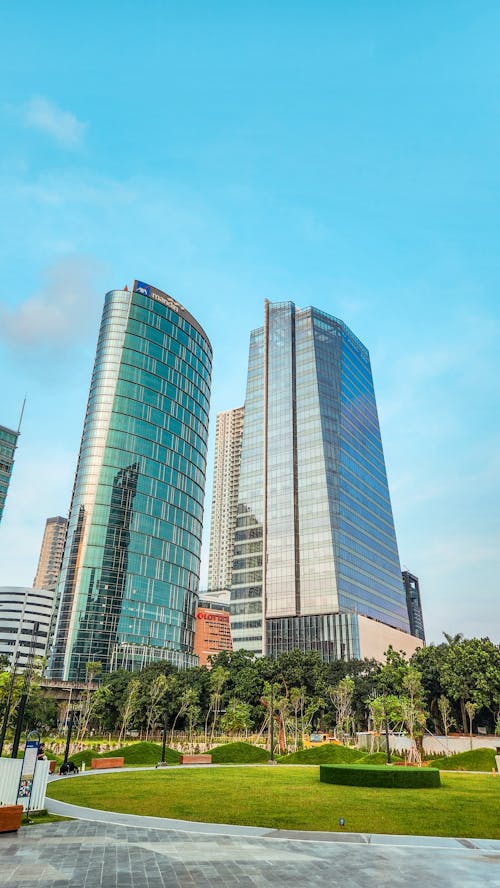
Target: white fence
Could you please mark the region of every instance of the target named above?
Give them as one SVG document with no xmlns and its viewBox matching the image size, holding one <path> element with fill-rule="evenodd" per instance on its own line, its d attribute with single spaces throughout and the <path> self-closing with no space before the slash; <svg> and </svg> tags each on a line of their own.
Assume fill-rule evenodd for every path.
<svg viewBox="0 0 500 888">
<path fill-rule="evenodd" d="M 16 804 L 23 759 L 0 758 L 0 802 L 6 804 Z M 30 810 L 39 810 L 44 809 L 46 788 L 48 780 L 50 762 L 47 760 L 37 761 L 30 802 Z M 25 811 L 28 806 L 28 799 L 21 799 Z"/>
<path fill-rule="evenodd" d="M 442 735 L 434 735 L 426 734 L 423 738 L 423 753 L 440 754 L 444 756 L 479 748 L 491 748 L 495 750 L 500 749 L 500 737 L 489 735 L 475 735 L 471 738 L 466 735 L 453 735 L 446 737 Z M 408 735 L 389 733 L 389 745 L 392 752 L 406 752 L 414 745 Z M 373 735 L 368 732 L 357 733 L 358 747 L 370 749 Z M 379 737 L 379 748 L 384 751 L 386 747 L 385 733 Z"/>
</svg>

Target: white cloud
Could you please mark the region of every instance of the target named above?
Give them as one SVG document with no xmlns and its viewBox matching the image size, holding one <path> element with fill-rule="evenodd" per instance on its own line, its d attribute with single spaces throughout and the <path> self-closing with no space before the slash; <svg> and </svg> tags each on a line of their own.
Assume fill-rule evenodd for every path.
<svg viewBox="0 0 500 888">
<path fill-rule="evenodd" d="M 80 122 L 73 113 L 63 110 L 54 103 L 43 97 L 35 97 L 21 108 L 22 119 L 26 125 L 42 131 L 50 135 L 59 143 L 68 147 L 77 147 L 82 143 L 86 127 L 86 123 Z"/>
<path fill-rule="evenodd" d="M 93 283 L 94 278 L 103 268 L 96 260 L 80 256 L 63 258 L 46 271 L 44 284 L 40 290 L 14 306 L 0 305 L 0 338 L 11 345 L 32 348 L 52 346 L 63 348 L 73 341 L 81 341 L 87 332 L 94 330 L 102 301 L 102 288 Z"/>
</svg>

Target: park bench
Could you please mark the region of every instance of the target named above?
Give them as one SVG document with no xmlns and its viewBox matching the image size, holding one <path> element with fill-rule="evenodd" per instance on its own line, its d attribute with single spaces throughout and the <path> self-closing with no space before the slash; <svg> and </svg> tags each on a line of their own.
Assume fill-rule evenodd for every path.
<svg viewBox="0 0 500 888">
<path fill-rule="evenodd" d="M 110 757 L 108 758 L 100 758 L 91 760 L 91 769 L 99 769 L 118 768 L 124 766 L 124 757 Z"/>
<path fill-rule="evenodd" d="M 210 754 L 181 754 L 180 759 L 180 764 L 212 764 L 212 758 Z"/>
</svg>

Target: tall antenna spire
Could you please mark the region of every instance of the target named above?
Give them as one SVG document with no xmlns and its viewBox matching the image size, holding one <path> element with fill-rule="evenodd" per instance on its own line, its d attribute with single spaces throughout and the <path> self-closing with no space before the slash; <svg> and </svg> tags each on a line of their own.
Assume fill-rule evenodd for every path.
<svg viewBox="0 0 500 888">
<path fill-rule="evenodd" d="M 26 402 L 26 395 L 24 398 L 21 412 L 18 427 L 18 436 L 20 433 L 20 431 L 24 413 Z"/>
</svg>

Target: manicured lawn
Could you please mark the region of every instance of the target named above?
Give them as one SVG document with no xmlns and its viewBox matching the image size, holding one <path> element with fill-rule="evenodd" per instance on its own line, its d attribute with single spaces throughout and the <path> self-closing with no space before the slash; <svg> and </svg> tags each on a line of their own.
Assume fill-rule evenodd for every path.
<svg viewBox="0 0 500 888">
<path fill-rule="evenodd" d="M 442 786 L 438 789 L 402 790 L 336 786 L 320 783 L 318 767 L 269 766 L 146 771 L 69 778 L 49 784 L 47 794 L 52 798 L 99 809 L 200 821 L 255 825 L 270 828 L 337 831 L 339 817 L 345 818 L 345 831 L 375 833 L 500 838 L 500 776 L 442 773 Z"/>
</svg>

